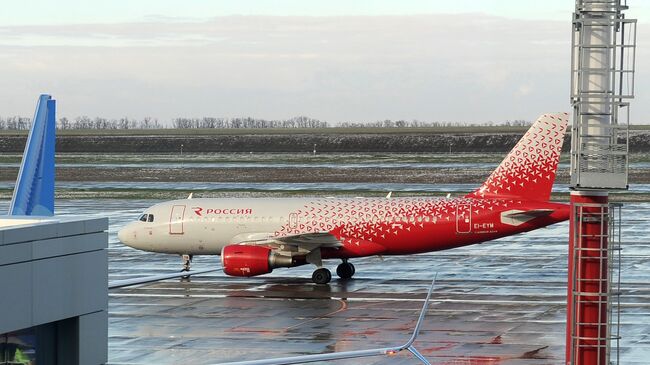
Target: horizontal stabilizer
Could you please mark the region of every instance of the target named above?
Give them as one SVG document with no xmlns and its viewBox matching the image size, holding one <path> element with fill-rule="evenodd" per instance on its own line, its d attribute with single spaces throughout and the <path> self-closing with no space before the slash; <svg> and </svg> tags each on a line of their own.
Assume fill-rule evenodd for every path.
<svg viewBox="0 0 650 365">
<path fill-rule="evenodd" d="M 555 211 L 551 209 L 535 209 L 533 210 L 524 211 L 518 210 L 514 210 L 506 211 L 501 213 L 501 223 L 516 226 L 520 225 L 529 221 L 536 218 L 550 215 Z"/>
<path fill-rule="evenodd" d="M 9 215 L 27 215 L 50 216 L 54 214 L 55 163 L 56 103 L 49 95 L 40 95 L 28 138 L 10 206 Z"/>
</svg>

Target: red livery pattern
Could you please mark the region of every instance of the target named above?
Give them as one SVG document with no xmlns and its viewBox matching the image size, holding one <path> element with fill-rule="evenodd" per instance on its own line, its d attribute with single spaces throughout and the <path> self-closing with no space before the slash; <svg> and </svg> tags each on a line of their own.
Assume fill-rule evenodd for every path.
<svg viewBox="0 0 650 365">
<path fill-rule="evenodd" d="M 544 201 L 550 198 L 551 189 L 555 179 L 556 170 L 558 165 L 568 119 L 568 112 L 557 115 L 544 115 L 532 126 L 498 167 L 493 172 L 481 187 L 467 196 L 474 198 L 493 198 L 516 197 Z"/>
<path fill-rule="evenodd" d="M 557 203 L 525 201 L 520 199 L 473 199 L 469 198 L 449 199 L 422 198 L 365 199 L 319 199 L 292 213 L 296 215 L 296 219 L 284 225 L 274 234 L 279 237 L 308 233 L 328 232 L 341 242 L 342 247 L 327 251 L 327 257 L 354 257 L 379 254 L 392 255 L 442 250 L 496 238 L 538 228 L 541 224 L 546 225 L 568 218 L 567 205 Z M 523 222 L 524 226 L 504 223 L 501 218 L 502 212 L 515 211 L 527 211 L 535 209 L 555 210 L 553 214 L 537 219 L 534 224 Z"/>
</svg>

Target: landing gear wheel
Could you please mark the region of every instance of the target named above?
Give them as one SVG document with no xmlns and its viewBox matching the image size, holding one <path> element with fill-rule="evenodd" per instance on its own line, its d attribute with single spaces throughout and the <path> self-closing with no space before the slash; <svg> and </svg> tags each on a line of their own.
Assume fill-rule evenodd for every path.
<svg viewBox="0 0 650 365">
<path fill-rule="evenodd" d="M 339 265 L 338 266 L 336 270 L 337 275 L 342 279 L 347 279 L 351 278 L 354 274 L 355 273 L 355 269 L 354 265 L 348 262 L 344 262 Z"/>
<path fill-rule="evenodd" d="M 185 254 L 181 255 L 181 256 L 183 264 L 182 272 L 185 271 L 190 271 L 191 267 L 191 265 L 192 255 Z"/>
<path fill-rule="evenodd" d="M 312 279 L 313 282 L 317 284 L 326 284 L 330 282 L 331 280 L 331 271 L 326 268 L 319 268 L 313 272 Z"/>
</svg>

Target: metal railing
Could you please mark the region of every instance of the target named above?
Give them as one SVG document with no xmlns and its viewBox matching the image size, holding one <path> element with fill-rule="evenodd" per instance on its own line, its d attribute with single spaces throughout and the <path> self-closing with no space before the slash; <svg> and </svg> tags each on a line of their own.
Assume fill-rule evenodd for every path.
<svg viewBox="0 0 650 365">
<path fill-rule="evenodd" d="M 572 303 L 570 364 L 578 364 L 585 363 L 585 357 L 589 357 L 596 364 L 601 364 L 603 355 L 607 364 L 618 364 L 619 358 L 620 328 L 620 293 L 621 241 L 621 204 L 584 204 L 576 203 L 574 211 L 576 224 L 574 232 L 573 270 L 573 299 Z M 597 232 L 587 229 L 587 225 L 600 226 Z"/>
<path fill-rule="evenodd" d="M 571 102 L 574 108 L 572 132 L 571 187 L 578 189 L 628 189 L 628 143 L 629 105 L 628 100 L 634 98 L 635 87 L 636 19 L 626 19 L 622 12 L 627 6 L 619 0 L 577 0 L 574 15 L 571 60 Z"/>
</svg>

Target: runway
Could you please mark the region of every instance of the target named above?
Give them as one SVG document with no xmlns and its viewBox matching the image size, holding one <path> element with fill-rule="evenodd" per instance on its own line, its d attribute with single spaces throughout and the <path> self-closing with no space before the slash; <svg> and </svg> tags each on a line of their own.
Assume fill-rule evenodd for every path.
<svg viewBox="0 0 650 365">
<path fill-rule="evenodd" d="M 353 280 L 334 280 L 328 285 L 314 285 L 310 279 L 312 267 L 279 269 L 268 275 L 254 278 L 231 278 L 219 271 L 200 275 L 187 280 L 175 279 L 111 290 L 109 304 L 109 364 L 205 364 L 336 351 L 356 350 L 400 344 L 410 336 L 429 283 L 435 272 L 439 272 L 433 299 L 416 346 L 432 363 L 473 365 L 562 364 L 564 359 L 566 280 L 566 223 L 553 227 L 476 246 L 414 256 L 359 259 L 354 261 L 358 271 Z M 644 364 L 650 349 L 650 287 L 647 283 L 649 268 L 645 231 L 629 229 L 644 221 L 637 219 L 648 214 L 644 208 L 629 206 L 627 211 L 636 218 L 627 222 L 629 231 L 623 270 L 623 287 L 621 364 Z M 112 245 L 110 281 L 173 272 L 180 268 L 179 258 L 163 255 L 143 253 Z M 395 357 L 381 357 L 339 362 L 361 364 L 416 364 L 417 360 L 405 352 Z M 192 266 L 196 270 L 220 266 L 218 257 L 197 257 Z M 338 263 L 330 261 L 330 269 Z"/>
<path fill-rule="evenodd" d="M 204 364 L 369 348 L 401 344 L 410 336 L 430 280 L 439 272 L 433 299 L 416 346 L 433 364 L 476 365 L 563 364 L 566 311 L 567 223 L 478 245 L 421 255 L 379 258 L 375 257 L 353 260 L 358 272 L 350 281 L 333 280 L 329 285 L 319 286 L 311 282 L 311 266 L 278 270 L 270 274 L 253 278 L 229 278 L 220 270 L 195 276 L 189 281 L 174 279 L 109 290 L 109 364 Z M 646 229 L 650 216 L 649 203 L 633 203 L 624 206 L 620 364 L 645 365 L 650 354 L 650 232 Z M 56 208 L 59 214 L 110 218 L 109 237 L 109 282 L 177 273 L 181 268 L 180 257 L 137 251 L 116 242 L 117 229 L 137 217 L 144 208 L 153 204 L 152 200 L 85 200 L 60 200 Z M 335 364 L 416 364 L 418 360 L 405 352 L 395 357 L 340 361 Z M 220 257 L 198 256 L 193 261 L 193 270 L 219 269 Z M 333 270 L 339 262 L 325 261 Z"/>
<path fill-rule="evenodd" d="M 267 279 L 232 279 L 207 276 L 185 281 L 169 281 L 112 291 L 110 297 L 110 363 L 171 364 L 175 363 L 204 364 L 226 361 L 246 360 L 396 345 L 405 341 L 412 331 L 428 284 L 428 280 L 406 279 L 377 280 L 360 278 L 348 281 L 335 280 L 329 285 L 313 285 L 309 280 L 286 277 Z M 528 283 L 479 280 L 470 282 L 450 278 L 438 281 L 432 303 L 416 346 L 431 362 L 441 364 L 561 364 L 564 354 L 564 331 L 565 315 L 563 283 L 541 282 Z M 373 364 L 416 363 L 410 354 L 404 353 L 395 358 L 371 358 L 353 363 Z M 650 326 L 629 323 L 640 333 L 648 333 Z M 643 364 L 641 359 L 626 364 Z"/>
<path fill-rule="evenodd" d="M 203 277 L 187 282 L 162 282 L 133 289 L 121 289 L 111 293 L 110 317 L 111 339 L 111 363 L 187 363 L 206 364 L 224 361 L 247 360 L 311 353 L 352 350 L 393 345 L 404 342 L 412 332 L 428 281 L 422 280 L 385 280 L 361 279 L 334 282 L 330 285 L 318 286 L 307 281 L 287 278 L 236 280 Z M 418 341 L 418 349 L 433 362 L 453 364 L 548 364 L 561 362 L 563 331 L 563 304 L 561 295 L 544 295 L 537 298 L 525 298 L 515 295 L 492 296 L 479 294 L 481 288 L 499 286 L 486 280 L 469 286 L 458 280 L 441 280 L 436 287 L 436 293 Z M 394 358 L 375 358 L 356 363 L 372 364 L 393 363 L 415 363 L 409 354 Z M 471 299 L 467 298 L 468 292 L 475 292 Z"/>
</svg>

